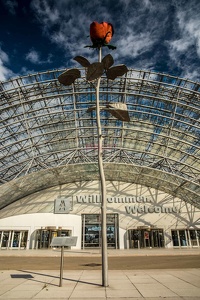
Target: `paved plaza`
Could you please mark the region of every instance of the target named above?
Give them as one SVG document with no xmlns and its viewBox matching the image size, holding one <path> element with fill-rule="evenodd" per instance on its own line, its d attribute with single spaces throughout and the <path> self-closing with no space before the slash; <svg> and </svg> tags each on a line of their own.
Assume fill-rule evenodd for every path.
<svg viewBox="0 0 200 300">
<path fill-rule="evenodd" d="M 0 299 L 46 299 L 50 300 L 55 299 L 96 299 L 110 299 L 114 300 L 143 299 L 151 300 L 155 299 L 186 300 L 195 300 L 200 299 L 200 268 L 196 267 L 190 268 L 182 268 L 176 269 L 172 268 L 158 269 L 151 269 L 131 270 L 108 270 L 108 279 L 109 287 L 104 287 L 101 285 L 102 281 L 101 269 L 97 270 L 92 269 L 78 270 L 63 270 L 62 286 L 60 288 L 60 270 L 46 270 L 16 269 L 2 270 L 0 266 Z M 156 257 L 158 261 L 161 256 L 169 255 L 173 256 L 178 254 L 180 260 L 188 255 L 195 255 L 199 259 L 200 249 L 168 250 L 140 250 L 140 251 L 124 250 L 108 250 L 108 257 L 137 256 L 141 261 L 145 256 Z M 59 249 L 55 250 L 0 250 L 0 258 L 8 262 L 11 258 L 15 257 L 16 261 L 20 257 L 35 257 L 35 258 L 60 256 Z M 98 258 L 101 255 L 99 250 L 69 251 L 65 251 L 65 257 L 92 257 Z"/>
<path fill-rule="evenodd" d="M 59 287 L 59 281 L 60 279 L 58 271 L 43 270 L 35 271 L 23 271 L 17 270 L 5 271 L 1 271 L 0 290 L 0 299 L 49 299 L 47 300 L 56 299 L 111 299 L 115 300 L 142 299 L 154 300 L 152 299 L 189 300 L 195 300 L 200 299 L 200 269 L 172 270 L 169 269 L 165 270 L 139 270 L 135 271 L 131 270 L 121 270 L 109 271 L 109 287 L 101 287 L 101 270 L 74 270 L 64 271 L 63 276 L 62 287 Z"/>
</svg>

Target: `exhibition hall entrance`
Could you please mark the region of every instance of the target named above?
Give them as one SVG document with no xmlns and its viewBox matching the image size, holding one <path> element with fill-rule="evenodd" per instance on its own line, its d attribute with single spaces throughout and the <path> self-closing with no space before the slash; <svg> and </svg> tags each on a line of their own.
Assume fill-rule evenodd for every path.
<svg viewBox="0 0 200 300">
<path fill-rule="evenodd" d="M 182 229 L 176 230 L 175 229 L 171 231 L 173 247 L 199 247 L 200 245 L 200 230 L 196 229 Z"/>
<path fill-rule="evenodd" d="M 71 230 L 48 228 L 48 227 L 44 229 L 40 229 L 36 231 L 36 241 L 35 248 L 38 249 L 45 249 L 50 248 L 50 243 L 51 245 L 52 240 L 54 237 L 58 237 L 71 236 Z"/>
<path fill-rule="evenodd" d="M 27 245 L 28 233 L 28 231 L 24 230 L 3 230 L 5 231 L 0 231 L 0 249 L 6 249 L 4 248 L 13 249 L 26 249 Z"/>
<path fill-rule="evenodd" d="M 91 248 L 97 248 L 101 247 L 101 215 L 99 214 L 85 214 L 83 215 L 82 216 L 82 249 L 90 247 Z M 107 247 L 109 248 L 113 248 L 117 249 L 119 248 L 118 237 L 118 214 L 107 214 Z"/>
<path fill-rule="evenodd" d="M 163 229 L 154 228 L 148 227 L 139 227 L 136 229 L 131 229 L 128 231 L 129 237 L 129 247 L 132 248 L 160 248 L 164 247 L 164 236 Z"/>
</svg>

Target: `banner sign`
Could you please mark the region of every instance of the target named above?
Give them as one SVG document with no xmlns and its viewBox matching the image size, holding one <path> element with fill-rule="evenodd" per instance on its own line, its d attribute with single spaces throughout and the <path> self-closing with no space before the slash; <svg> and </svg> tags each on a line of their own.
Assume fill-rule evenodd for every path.
<svg viewBox="0 0 200 300">
<path fill-rule="evenodd" d="M 152 213 L 180 213 L 181 211 L 179 207 L 171 206 L 173 207 L 168 207 L 155 202 L 151 198 L 143 196 L 126 196 L 124 197 L 107 197 L 107 205 L 109 206 L 113 204 L 125 204 L 124 207 L 126 214 L 131 214 Z M 60 196 L 55 200 L 54 209 L 54 213 L 58 213 L 62 214 L 70 213 L 73 208 L 73 204 L 96 204 L 100 205 L 101 201 L 101 195 L 77 195 L 73 196 Z"/>
<path fill-rule="evenodd" d="M 72 197 L 62 196 L 58 196 L 56 200 L 54 202 L 54 213 L 61 214 L 65 214 L 71 212 L 73 208 L 73 204 Z"/>
</svg>

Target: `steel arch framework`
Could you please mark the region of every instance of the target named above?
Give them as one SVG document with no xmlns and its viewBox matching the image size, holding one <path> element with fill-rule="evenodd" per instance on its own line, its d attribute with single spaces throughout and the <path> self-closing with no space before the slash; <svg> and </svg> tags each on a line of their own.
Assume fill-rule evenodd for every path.
<svg viewBox="0 0 200 300">
<path fill-rule="evenodd" d="M 106 180 L 116 180 L 136 183 L 155 188 L 177 197 L 195 206 L 200 208 L 200 84 L 192 81 L 154 72 L 130 69 L 126 76 L 112 81 L 102 77 L 100 91 L 101 118 L 103 138 L 103 157 Z M 98 166 L 98 153 L 97 148 L 98 142 L 95 110 L 88 111 L 95 103 L 95 92 L 94 83 L 88 83 L 85 78 L 85 71 L 81 70 L 82 77 L 69 87 L 61 86 L 57 79 L 64 70 L 53 70 L 8 80 L 0 83 L 1 103 L 1 125 L 0 129 L 1 143 L 0 176 L 0 209 L 21 198 L 42 189 L 69 182 L 82 181 L 90 181 L 99 179 Z M 104 108 L 110 102 L 122 102 L 127 104 L 131 122 L 123 122 L 116 119 Z"/>
</svg>

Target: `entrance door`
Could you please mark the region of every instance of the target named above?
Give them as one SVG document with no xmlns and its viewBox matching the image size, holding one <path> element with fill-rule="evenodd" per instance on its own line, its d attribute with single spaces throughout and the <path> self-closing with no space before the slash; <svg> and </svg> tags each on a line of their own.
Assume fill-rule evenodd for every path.
<svg viewBox="0 0 200 300">
<path fill-rule="evenodd" d="M 21 233 L 21 237 L 20 248 L 26 249 L 27 245 L 28 233 L 28 231 L 22 231 Z"/>
<path fill-rule="evenodd" d="M 100 215 L 98 214 L 84 214 L 86 215 L 82 215 L 82 247 L 83 249 L 88 247 L 97 248 L 101 247 L 101 222 Z M 118 248 L 118 215 L 116 214 L 107 214 L 107 244 L 108 248 Z"/>
<path fill-rule="evenodd" d="M 12 243 L 11 247 L 15 248 L 19 248 L 20 244 L 20 231 L 14 231 L 13 234 L 12 239 Z"/>
<path fill-rule="evenodd" d="M 187 246 L 187 244 L 186 231 L 184 230 L 179 230 L 180 244 L 180 245 L 184 247 L 185 246 Z"/>
<path fill-rule="evenodd" d="M 36 238 L 37 242 L 36 243 L 35 248 L 41 249 L 45 249 L 49 248 L 53 238 L 55 237 L 70 236 L 71 234 L 71 230 L 59 229 L 60 230 L 54 229 L 40 229 L 42 230 L 37 230 L 36 234 Z"/>
<path fill-rule="evenodd" d="M 1 248 L 5 248 L 9 247 L 9 233 L 11 232 L 7 231 L 3 231 L 2 235 L 2 239 Z"/>
<path fill-rule="evenodd" d="M 133 230 L 135 229 L 129 230 L 129 242 L 130 248 L 159 248 L 164 247 L 164 236 L 163 229 L 153 229 L 150 228 L 146 229 L 139 229 Z"/>
<path fill-rule="evenodd" d="M 20 249 L 21 248 L 25 249 L 27 245 L 28 231 L 24 231 L 16 230 L 18 231 L 13 230 L 10 230 L 6 231 L 0 231 L 0 249 L 3 248 L 12 248 L 16 249 L 16 248 Z"/>
<path fill-rule="evenodd" d="M 91 225 L 85 225 L 85 237 L 84 241 L 85 247 L 100 247 L 100 235 L 101 229 L 100 225 L 96 225 L 95 224 Z"/>
<path fill-rule="evenodd" d="M 178 231 L 176 230 L 172 230 L 172 238 L 173 246 L 175 247 L 179 246 L 179 240 Z"/>
<path fill-rule="evenodd" d="M 155 229 L 157 230 L 152 230 L 151 233 L 151 239 L 152 241 L 151 246 L 157 248 L 165 247 L 164 246 L 164 239 L 163 230 L 161 229 Z"/>
<path fill-rule="evenodd" d="M 41 230 L 40 237 L 41 237 L 40 242 L 39 248 L 48 248 L 49 244 L 50 232 L 49 230 Z"/>
<path fill-rule="evenodd" d="M 187 239 L 186 230 L 172 230 L 172 238 L 173 246 L 176 247 L 187 247 L 188 243 Z"/>
</svg>

